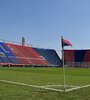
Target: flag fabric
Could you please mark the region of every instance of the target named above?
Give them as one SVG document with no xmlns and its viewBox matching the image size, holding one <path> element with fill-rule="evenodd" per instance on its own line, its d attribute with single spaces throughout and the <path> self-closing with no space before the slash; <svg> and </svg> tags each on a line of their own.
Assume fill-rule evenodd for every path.
<svg viewBox="0 0 90 100">
<path fill-rule="evenodd" d="M 67 40 L 63 39 L 63 37 L 61 37 L 61 39 L 62 47 L 67 46 L 72 46 L 71 42 L 70 42 Z"/>
</svg>

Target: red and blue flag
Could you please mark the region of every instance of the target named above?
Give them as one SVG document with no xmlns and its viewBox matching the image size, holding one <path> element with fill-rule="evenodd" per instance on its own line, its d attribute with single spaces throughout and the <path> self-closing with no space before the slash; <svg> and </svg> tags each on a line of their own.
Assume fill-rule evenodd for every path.
<svg viewBox="0 0 90 100">
<path fill-rule="evenodd" d="M 65 40 L 62 36 L 61 39 L 62 47 L 67 46 L 72 46 L 71 42 L 67 40 Z"/>
</svg>

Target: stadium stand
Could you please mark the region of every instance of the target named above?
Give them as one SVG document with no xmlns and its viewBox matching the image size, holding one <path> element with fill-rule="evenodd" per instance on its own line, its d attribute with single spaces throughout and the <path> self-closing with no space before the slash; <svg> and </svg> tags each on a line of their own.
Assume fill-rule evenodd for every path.
<svg viewBox="0 0 90 100">
<path fill-rule="evenodd" d="M 0 64 L 15 65 L 45 65 L 43 66 L 48 65 L 50 64 L 46 61 L 46 60 L 41 58 L 39 54 L 38 56 L 38 53 L 37 53 L 30 47 L 25 46 L 17 45 L 6 43 L 0 42 Z"/>
<path fill-rule="evenodd" d="M 90 50 L 64 50 L 64 60 L 67 65 L 67 66 L 72 67 L 90 67 Z"/>
<path fill-rule="evenodd" d="M 0 58 L 2 61 L 3 62 L 8 63 L 12 63 L 13 58 L 12 60 L 11 57 L 14 56 L 10 51 L 5 45 L 4 43 L 0 43 Z"/>
<path fill-rule="evenodd" d="M 59 66 L 63 63 L 62 62 L 57 54 L 55 50 L 51 49 L 44 49 L 36 48 L 32 48 L 35 50 L 45 59 L 53 66 Z"/>
<path fill-rule="evenodd" d="M 11 44 L 6 43 L 7 47 L 12 50 L 13 54 L 15 55 L 21 65 L 22 64 L 28 65 L 26 64 L 31 65 L 48 65 L 49 63 L 44 59 L 43 59 L 35 52 L 34 51 L 32 48 L 33 47 L 23 46 L 19 45 Z"/>
<path fill-rule="evenodd" d="M 13 44 L 0 42 L 0 64 L 3 65 L 20 65 L 20 66 L 24 65 L 28 65 L 43 66 L 59 66 L 61 65 L 61 61 L 55 50 L 51 49 L 44 49 L 34 48 L 32 47 Z"/>
</svg>

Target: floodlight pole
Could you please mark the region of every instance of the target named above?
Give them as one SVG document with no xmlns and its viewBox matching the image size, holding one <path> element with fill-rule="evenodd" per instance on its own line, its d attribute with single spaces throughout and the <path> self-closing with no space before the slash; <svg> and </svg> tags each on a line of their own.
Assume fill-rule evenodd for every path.
<svg viewBox="0 0 90 100">
<path fill-rule="evenodd" d="M 64 93 L 66 90 L 66 81 L 65 76 L 65 72 L 64 59 L 64 47 L 62 45 L 62 61 L 63 73 L 63 85 Z"/>
</svg>

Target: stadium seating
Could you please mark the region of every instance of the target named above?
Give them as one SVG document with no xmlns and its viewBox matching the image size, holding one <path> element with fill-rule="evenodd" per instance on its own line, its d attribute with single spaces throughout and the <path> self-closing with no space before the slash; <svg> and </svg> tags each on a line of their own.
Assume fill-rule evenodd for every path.
<svg viewBox="0 0 90 100">
<path fill-rule="evenodd" d="M 34 65 L 49 66 L 53 65 L 58 66 L 56 65 L 61 65 L 61 61 L 55 50 L 51 49 L 44 49 L 34 48 L 27 46 L 18 45 L 7 43 L 0 42 L 0 64 L 15 65 Z"/>
<path fill-rule="evenodd" d="M 62 62 L 61 61 L 55 50 L 51 49 L 44 49 L 36 48 L 32 48 L 35 50 L 42 56 L 42 58 L 46 59 L 50 64 L 56 66 L 61 65 Z"/>
<path fill-rule="evenodd" d="M 10 44 L 6 43 L 7 47 L 11 50 L 12 50 L 13 54 L 15 55 L 18 60 L 20 64 L 24 64 L 27 65 L 25 64 L 36 65 L 48 65 L 49 64 L 46 60 L 41 58 L 32 48 L 32 47 L 25 46 Z"/>
<path fill-rule="evenodd" d="M 15 56 L 13 54 L 9 49 L 8 47 L 7 49 L 7 45 L 6 47 L 4 43 L 0 43 L 0 53 L 1 55 L 0 60 L 1 58 L 2 62 L 9 63 L 17 63 L 16 59 L 15 61 Z M 13 60 L 14 60 L 14 61 L 13 62 Z"/>
</svg>

